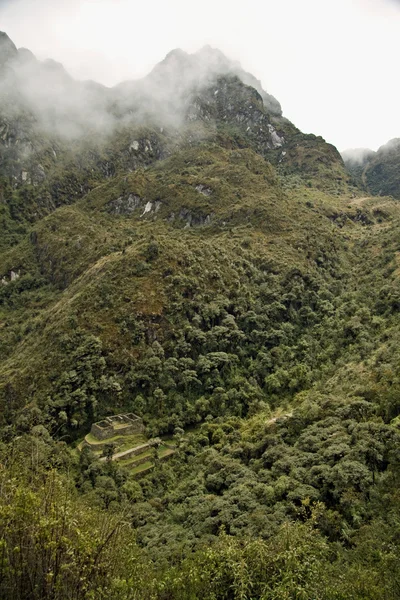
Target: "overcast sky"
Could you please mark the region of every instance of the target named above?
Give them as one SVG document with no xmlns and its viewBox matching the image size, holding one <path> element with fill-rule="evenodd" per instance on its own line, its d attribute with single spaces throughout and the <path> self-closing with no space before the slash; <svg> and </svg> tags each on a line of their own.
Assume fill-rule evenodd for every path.
<svg viewBox="0 0 400 600">
<path fill-rule="evenodd" d="M 400 83 L 399 74 L 400 42 L 400 0 L 229 0 L 80 0 L 0 0 L 0 30 L 6 31 L 18 47 L 28 47 L 40 58 L 51 57 L 61 62 L 75 78 L 97 80 L 110 86 L 124 79 L 142 77 L 172 49 L 178 47 L 190 52 L 195 51 L 207 44 L 217 47 L 261 80 L 264 88 L 281 102 L 284 114 L 302 130 L 320 135 L 342 150 L 351 147 L 368 147 L 376 149 L 393 137 L 400 137 Z"/>
</svg>

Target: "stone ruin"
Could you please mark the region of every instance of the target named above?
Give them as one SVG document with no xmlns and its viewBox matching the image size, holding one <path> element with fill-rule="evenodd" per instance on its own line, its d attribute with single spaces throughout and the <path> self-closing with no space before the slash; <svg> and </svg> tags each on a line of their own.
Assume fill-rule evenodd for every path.
<svg viewBox="0 0 400 600">
<path fill-rule="evenodd" d="M 98 440 L 104 440 L 119 435 L 129 435 L 142 432 L 144 428 L 142 419 L 133 413 L 127 413 L 129 414 L 124 414 L 107 417 L 101 421 L 93 424 L 91 428 L 91 434 Z"/>
</svg>

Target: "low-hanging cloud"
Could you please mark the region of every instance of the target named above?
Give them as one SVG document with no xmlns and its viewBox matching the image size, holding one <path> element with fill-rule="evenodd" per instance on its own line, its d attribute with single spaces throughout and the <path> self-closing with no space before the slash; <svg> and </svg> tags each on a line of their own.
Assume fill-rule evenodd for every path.
<svg viewBox="0 0 400 600">
<path fill-rule="evenodd" d="M 172 51 L 145 78 L 126 82 L 110 88 L 91 81 L 78 81 L 71 77 L 61 64 L 53 60 L 40 61 L 27 49 L 18 49 L 5 33 L 0 33 L 0 96 L 2 107 L 2 117 L 13 116 L 18 109 L 23 116 L 31 115 L 31 124 L 63 138 L 76 139 L 94 131 L 105 136 L 113 133 L 116 127 L 128 125 L 142 125 L 149 121 L 154 125 L 180 127 L 189 118 L 188 111 L 199 90 L 214 84 L 221 75 L 229 74 L 237 76 L 245 83 L 256 88 L 261 95 L 268 111 L 276 115 L 282 115 L 279 103 L 262 89 L 261 83 L 250 74 L 245 72 L 237 62 L 229 59 L 219 51 L 208 46 L 193 54 L 189 54 L 180 49 Z"/>
<path fill-rule="evenodd" d="M 341 153 L 343 159 L 346 164 L 353 166 L 362 166 L 366 164 L 375 154 L 375 152 L 369 149 L 365 148 L 356 148 L 352 149 L 349 149 Z"/>
<path fill-rule="evenodd" d="M 130 0 L 71 0 L 67 3 L 50 0 L 3 0 L 0 4 L 0 28 L 8 32 L 17 45 L 31 48 L 40 59 L 50 57 L 62 62 L 75 79 L 91 79 L 110 86 L 122 81 L 144 77 L 172 48 L 180 47 L 192 53 L 208 43 L 219 48 L 227 55 L 241 61 L 247 71 L 251 71 L 282 104 L 285 114 L 304 131 L 320 134 L 340 148 L 359 146 L 377 148 L 390 138 L 399 134 L 400 127 L 398 109 L 400 93 L 396 75 L 400 43 L 398 32 L 400 21 L 399 1 L 395 0 L 338 0 L 334 3 L 323 3 L 319 0 L 265 0 L 249 0 L 241 5 L 227 0 L 205 0 L 202 4 L 180 0 L 151 0 L 141 3 Z"/>
<path fill-rule="evenodd" d="M 79 136 L 86 129 L 95 128 L 107 131 L 112 127 L 112 120 L 106 109 L 106 88 L 93 84 L 76 82 L 65 70 L 61 64 L 51 60 L 39 61 L 26 49 L 18 50 L 7 36 L 0 34 L 0 68 L 3 61 L 0 73 L 0 94 L 3 118 L 15 116 L 17 110 L 24 120 L 28 119 L 54 134 L 72 138 Z"/>
</svg>

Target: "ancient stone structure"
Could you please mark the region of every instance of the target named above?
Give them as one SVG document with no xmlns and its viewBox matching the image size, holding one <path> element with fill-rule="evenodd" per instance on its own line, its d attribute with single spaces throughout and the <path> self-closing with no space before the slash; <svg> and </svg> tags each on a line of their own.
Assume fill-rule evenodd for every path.
<svg viewBox="0 0 400 600">
<path fill-rule="evenodd" d="M 119 435 L 129 435 L 142 432 L 144 429 L 142 419 L 133 413 L 127 413 L 129 414 L 124 414 L 107 417 L 101 421 L 93 424 L 91 428 L 91 433 L 97 440 L 104 440 Z"/>
</svg>

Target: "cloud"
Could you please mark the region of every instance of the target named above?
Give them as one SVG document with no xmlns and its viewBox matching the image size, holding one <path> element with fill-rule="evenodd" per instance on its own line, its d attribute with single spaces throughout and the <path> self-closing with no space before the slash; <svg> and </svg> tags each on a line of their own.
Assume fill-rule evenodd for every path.
<svg viewBox="0 0 400 600">
<path fill-rule="evenodd" d="M 123 80 L 142 77 L 173 48 L 180 47 L 191 53 L 208 43 L 241 62 L 246 70 L 252 72 L 281 103 L 285 114 L 302 130 L 322 135 L 340 148 L 363 146 L 376 148 L 400 133 L 399 113 L 400 91 L 397 81 L 397 64 L 400 48 L 398 0 L 337 0 L 334 4 L 315 0 L 247 0 L 246 4 L 225 0 L 204 0 L 201 4 L 192 0 L 149 0 L 145 3 L 134 0 L 71 0 L 64 2 L 49 0 L 15 0 L 0 4 L 0 27 L 8 32 L 18 46 L 30 47 L 40 58 L 51 57 L 63 63 L 73 76 L 82 79 L 92 79 L 111 85 Z"/>
<path fill-rule="evenodd" d="M 364 166 L 375 154 L 375 152 L 365 148 L 356 148 L 352 149 L 349 149 L 341 153 L 343 159 L 346 164 L 353 166 Z"/>
<path fill-rule="evenodd" d="M 140 126 L 149 121 L 155 126 L 179 128 L 190 119 L 190 115 L 197 120 L 199 106 L 195 99 L 199 90 L 214 85 L 219 76 L 228 74 L 236 75 L 245 83 L 257 89 L 270 113 L 280 117 L 281 108 L 277 100 L 263 90 L 259 81 L 243 70 L 238 62 L 230 60 L 218 50 L 207 46 L 195 53 L 189 54 L 181 50 L 171 51 L 146 77 L 139 80 L 124 82 L 111 88 L 89 81 L 79 81 L 72 78 L 60 63 L 49 59 L 40 62 L 28 49 L 17 49 L 6 33 L 0 32 L 0 101 L 2 121 L 18 113 L 19 122 L 34 128 L 39 124 L 39 129 L 46 129 L 49 133 L 73 140 L 94 132 L 104 135 L 112 134 L 116 129 L 128 125 Z"/>
</svg>

